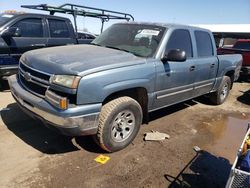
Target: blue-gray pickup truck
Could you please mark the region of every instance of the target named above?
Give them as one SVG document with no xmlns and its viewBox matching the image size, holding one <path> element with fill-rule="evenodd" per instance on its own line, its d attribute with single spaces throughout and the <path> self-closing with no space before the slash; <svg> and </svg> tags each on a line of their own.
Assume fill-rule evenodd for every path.
<svg viewBox="0 0 250 188">
<path fill-rule="evenodd" d="M 22 109 L 30 115 L 41 120 L 48 126 L 59 130 L 62 134 L 75 136 L 86 135 L 94 135 L 96 141 L 105 151 L 112 152 L 120 150 L 130 144 L 136 136 L 143 121 L 147 119 L 148 113 L 192 98 L 207 94 L 215 104 L 220 104 L 225 101 L 234 82 L 238 77 L 242 61 L 241 55 L 217 55 L 214 39 L 211 32 L 204 29 L 183 25 L 129 22 L 125 23 L 114 24 L 88 45 L 66 46 L 35 50 L 27 52 L 20 58 L 19 72 L 8 79 L 13 96 Z"/>
</svg>

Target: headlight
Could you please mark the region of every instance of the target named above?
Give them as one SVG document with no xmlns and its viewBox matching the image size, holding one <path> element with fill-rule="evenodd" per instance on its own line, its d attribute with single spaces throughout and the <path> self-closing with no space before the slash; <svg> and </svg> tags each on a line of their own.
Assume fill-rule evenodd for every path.
<svg viewBox="0 0 250 188">
<path fill-rule="evenodd" d="M 77 76 L 65 75 L 53 75 L 50 80 L 51 83 L 59 85 L 73 89 L 76 89 L 78 86 L 79 82 L 81 78 L 82 77 Z"/>
</svg>

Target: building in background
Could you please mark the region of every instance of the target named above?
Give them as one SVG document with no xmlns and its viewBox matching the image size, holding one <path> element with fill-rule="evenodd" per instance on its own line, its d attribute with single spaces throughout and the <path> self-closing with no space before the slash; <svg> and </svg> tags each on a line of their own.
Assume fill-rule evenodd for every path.
<svg viewBox="0 0 250 188">
<path fill-rule="evenodd" d="M 232 47 L 235 42 L 239 39 L 250 39 L 250 24 L 196 24 L 198 25 L 193 25 L 195 26 L 211 30 L 213 32 L 215 39 L 217 48 L 218 47 Z"/>
</svg>

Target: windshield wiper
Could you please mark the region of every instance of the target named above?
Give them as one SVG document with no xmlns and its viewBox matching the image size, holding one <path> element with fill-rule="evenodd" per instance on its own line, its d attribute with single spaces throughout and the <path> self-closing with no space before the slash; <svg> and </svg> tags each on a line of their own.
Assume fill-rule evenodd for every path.
<svg viewBox="0 0 250 188">
<path fill-rule="evenodd" d="M 105 47 L 118 50 L 123 51 L 130 53 L 132 53 L 130 51 L 116 47 L 112 46 L 103 46 L 99 44 L 95 43 L 89 43 L 92 45 L 98 46 Z"/>
<path fill-rule="evenodd" d="M 137 53 L 129 51 L 129 50 L 124 49 L 112 46 L 104 46 L 102 47 L 112 48 L 110 49 L 115 49 L 129 53 L 139 57 L 145 57 Z"/>
<path fill-rule="evenodd" d="M 126 52 L 134 55 L 140 57 L 145 57 L 141 55 L 134 52 L 132 52 L 128 50 L 116 47 L 107 45 L 108 46 L 103 46 L 99 44 L 93 43 L 89 43 L 92 45 L 94 45 L 104 47 L 118 50 Z"/>
<path fill-rule="evenodd" d="M 118 50 L 130 53 L 132 53 L 132 52 L 127 50 L 116 47 L 112 46 L 103 46 L 105 47 Z"/>
</svg>

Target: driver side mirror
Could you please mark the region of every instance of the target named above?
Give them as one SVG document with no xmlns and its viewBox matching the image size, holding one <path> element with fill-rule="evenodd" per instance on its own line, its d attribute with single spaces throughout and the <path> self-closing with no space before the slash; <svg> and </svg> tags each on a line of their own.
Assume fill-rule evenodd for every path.
<svg viewBox="0 0 250 188">
<path fill-rule="evenodd" d="M 165 62 L 170 61 L 182 62 L 186 61 L 186 52 L 182 50 L 178 49 L 174 49 L 176 50 L 171 50 L 166 54 L 164 56 L 161 60 L 165 63 Z"/>
<path fill-rule="evenodd" d="M 1 36 L 6 38 L 17 37 L 21 37 L 21 30 L 17 27 L 11 27 L 9 28 L 4 31 L 3 32 L 1 35 Z"/>
</svg>

